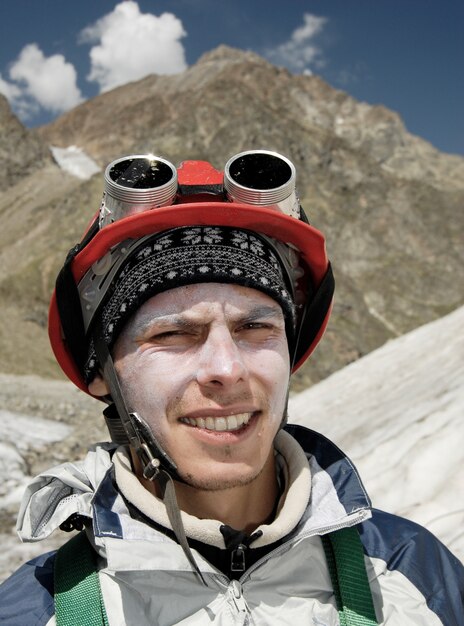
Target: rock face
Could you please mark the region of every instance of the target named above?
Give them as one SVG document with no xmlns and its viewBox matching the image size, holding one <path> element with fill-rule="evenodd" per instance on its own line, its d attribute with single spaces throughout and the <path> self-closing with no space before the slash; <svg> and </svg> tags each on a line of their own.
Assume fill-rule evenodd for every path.
<svg viewBox="0 0 464 626">
<path fill-rule="evenodd" d="M 46 143 L 41 139 L 35 131 L 26 129 L 13 114 L 5 97 L 0 94 L 0 191 L 4 191 L 8 187 L 18 182 L 31 173 L 39 169 L 53 160 Z"/>
<path fill-rule="evenodd" d="M 331 87 L 315 76 L 295 76 L 253 54 L 220 46 L 183 73 L 173 76 L 150 76 L 89 100 L 38 131 L 43 143 L 64 148 L 74 145 L 82 149 L 102 167 L 123 154 L 153 152 L 177 163 L 185 159 L 207 159 L 221 169 L 230 156 L 245 149 L 265 148 L 279 151 L 295 161 L 300 199 L 313 224 L 325 232 L 337 282 L 337 294 L 332 321 L 320 348 L 295 379 L 295 389 L 301 389 L 395 337 L 451 311 L 463 303 L 464 251 L 459 243 L 464 223 L 464 158 L 440 153 L 429 144 L 407 132 L 397 114 L 381 106 L 368 106 Z M 44 165 L 0 196 L 3 230 L 0 234 L 0 288 L 9 317 L 0 333 L 0 345 L 4 347 L 0 369 L 21 373 L 57 374 L 44 332 L 47 305 L 54 278 L 67 249 L 78 240 L 91 213 L 98 208 L 103 185 L 101 173 L 84 183 L 60 171 L 54 164 Z M 14 357 L 19 352 L 28 358 Z"/>
</svg>

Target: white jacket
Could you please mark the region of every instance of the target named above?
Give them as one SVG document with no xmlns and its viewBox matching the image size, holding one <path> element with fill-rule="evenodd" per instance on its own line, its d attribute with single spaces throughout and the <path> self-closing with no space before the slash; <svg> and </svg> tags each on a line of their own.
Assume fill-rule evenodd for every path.
<svg viewBox="0 0 464 626">
<path fill-rule="evenodd" d="M 182 512 L 183 523 L 196 562 L 206 582 L 202 583 L 169 530 L 170 526 L 163 502 L 145 490 L 131 471 L 127 453 L 109 444 L 100 444 L 90 451 L 83 462 L 66 464 L 38 476 L 28 488 L 19 515 L 18 530 L 23 541 L 36 541 L 48 536 L 72 515 L 77 514 L 89 520 L 88 534 L 99 555 L 99 578 L 110 625 L 204 625 L 219 626 L 245 624 L 254 625 L 339 626 L 339 619 L 320 535 L 347 526 L 358 524 L 364 549 L 367 570 L 379 623 L 391 626 L 464 626 L 463 594 L 464 578 L 462 565 L 427 531 L 408 521 L 372 509 L 354 466 L 328 439 L 301 427 L 291 426 L 276 437 L 276 461 L 285 486 L 273 523 L 261 526 L 262 535 L 251 544 L 250 550 L 262 549 L 265 554 L 236 580 L 231 580 L 205 559 L 203 546 L 226 550 L 220 521 L 198 519 Z M 48 555 L 21 569 L 0 587 L 0 620 L 11 626 L 51 625 L 55 623 L 50 577 L 53 555 Z"/>
</svg>

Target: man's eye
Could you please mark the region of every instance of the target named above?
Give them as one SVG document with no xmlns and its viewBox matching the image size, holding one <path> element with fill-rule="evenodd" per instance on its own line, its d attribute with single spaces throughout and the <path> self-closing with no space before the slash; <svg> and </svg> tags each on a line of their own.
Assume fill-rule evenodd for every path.
<svg viewBox="0 0 464 626">
<path fill-rule="evenodd" d="M 272 331 L 273 326 L 267 323 L 261 322 L 251 322 L 243 325 L 238 329 L 238 332 L 262 334 L 268 333 Z"/>
<path fill-rule="evenodd" d="M 268 323 L 264 322 L 251 322 L 243 325 L 243 328 L 248 329 L 268 329 L 272 328 L 272 325 Z"/>
<path fill-rule="evenodd" d="M 179 340 L 188 336 L 188 332 L 181 330 L 173 330 L 171 331 L 165 331 L 158 333 L 154 333 L 149 339 L 149 341 L 155 343 L 170 342 L 174 341 Z"/>
</svg>

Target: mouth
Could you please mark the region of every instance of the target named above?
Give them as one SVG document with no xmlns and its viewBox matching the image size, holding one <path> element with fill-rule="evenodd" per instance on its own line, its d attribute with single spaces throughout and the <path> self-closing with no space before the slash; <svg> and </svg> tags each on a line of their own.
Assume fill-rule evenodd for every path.
<svg viewBox="0 0 464 626">
<path fill-rule="evenodd" d="M 190 426 L 203 430 L 218 432 L 234 432 L 245 428 L 256 413 L 248 412 L 246 413 L 239 413 L 225 416 L 211 417 L 200 417 L 192 418 L 182 417 L 179 421 Z"/>
</svg>

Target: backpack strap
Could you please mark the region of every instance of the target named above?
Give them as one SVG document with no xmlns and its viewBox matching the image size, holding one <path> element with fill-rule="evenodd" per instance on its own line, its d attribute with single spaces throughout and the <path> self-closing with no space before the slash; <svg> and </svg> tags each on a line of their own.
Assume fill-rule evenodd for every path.
<svg viewBox="0 0 464 626">
<path fill-rule="evenodd" d="M 378 625 L 365 565 L 363 547 L 356 527 L 347 527 L 328 534 L 321 537 L 328 564 L 333 587 L 339 613 L 340 626 L 373 626 Z"/>
<path fill-rule="evenodd" d="M 96 555 L 84 532 L 80 532 L 59 548 L 55 557 L 54 574 L 54 581 L 55 617 L 57 626 L 108 626 L 108 621 L 103 601 L 97 569 L 97 560 Z"/>
</svg>

